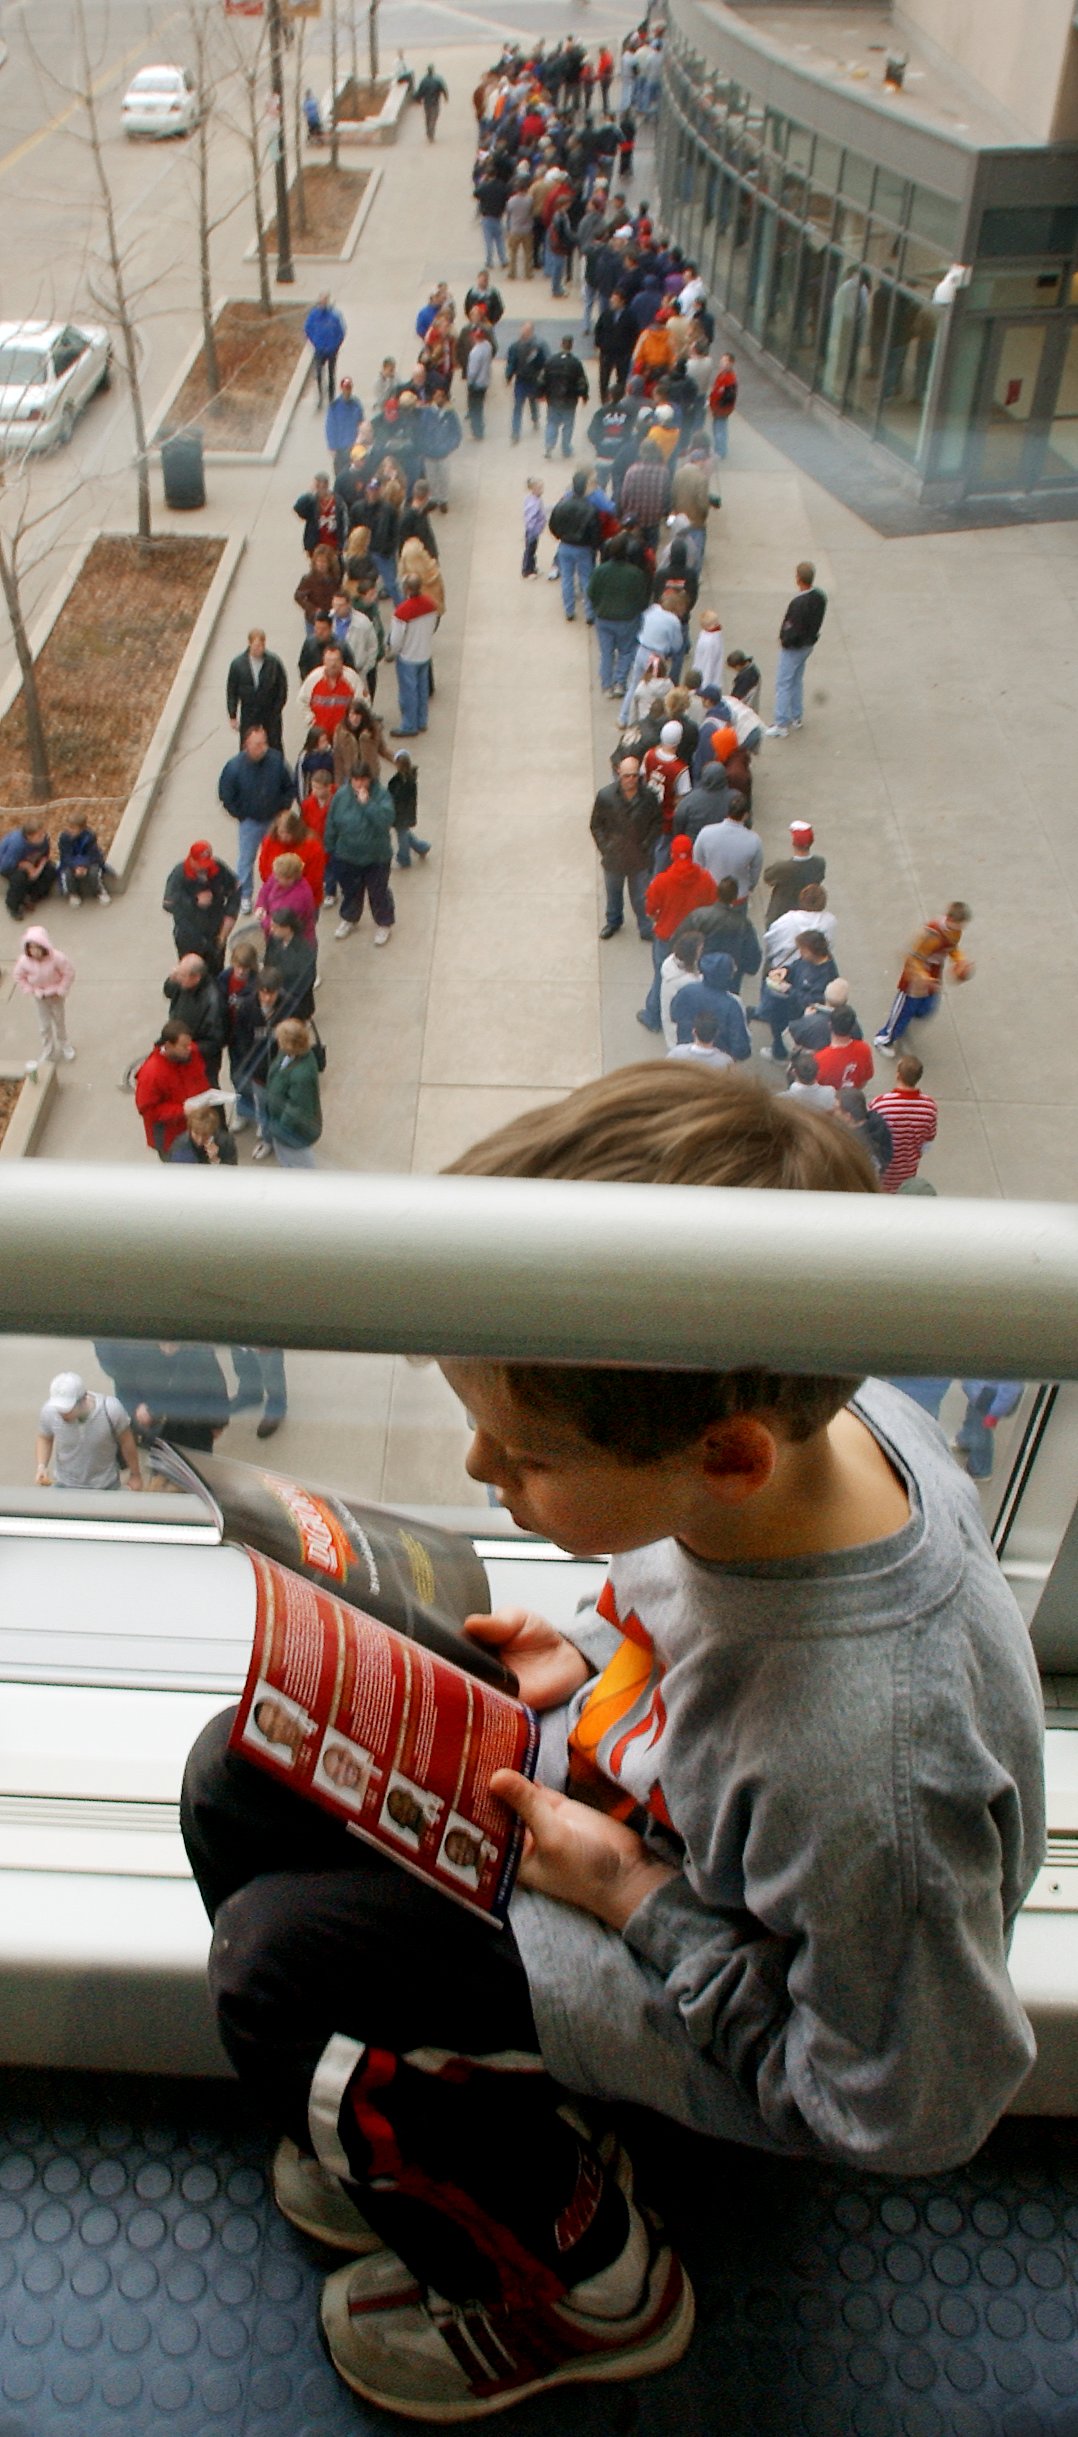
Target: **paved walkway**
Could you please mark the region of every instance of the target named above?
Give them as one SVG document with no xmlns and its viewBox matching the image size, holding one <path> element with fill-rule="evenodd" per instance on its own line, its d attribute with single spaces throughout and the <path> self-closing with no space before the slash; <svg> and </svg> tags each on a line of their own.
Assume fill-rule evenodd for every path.
<svg viewBox="0 0 1078 2437">
<path fill-rule="evenodd" d="M 827 861 L 841 960 L 868 1032 L 886 1009 L 903 939 L 917 919 L 960 892 L 974 905 L 975 982 L 951 999 L 932 1029 L 929 1080 L 941 1101 L 940 1141 L 925 1168 L 942 1192 L 1072 1197 L 1078 1184 L 1077 1076 L 1068 1021 L 1078 954 L 1078 852 L 1066 782 L 1078 749 L 1072 685 L 1078 633 L 1078 556 L 1072 524 L 884 540 L 737 416 L 701 596 L 721 610 L 727 639 L 759 653 L 769 696 L 774 636 L 797 558 L 813 556 L 832 607 L 810 674 L 805 731 L 763 750 L 755 819 L 769 854 L 784 850 L 789 819 L 811 817 Z M 453 508 L 439 529 L 449 604 L 436 655 L 438 697 L 419 753 L 421 828 L 435 843 L 430 861 L 394 878 L 399 920 L 389 948 L 375 953 L 369 932 L 323 946 L 319 1012 L 327 1040 L 324 1163 L 361 1169 L 432 1171 L 478 1132 L 610 1066 L 659 1053 L 635 1022 L 650 959 L 629 930 L 599 947 L 599 890 L 587 819 L 615 734 L 613 706 L 598 697 L 592 639 L 579 621 L 568 636 L 556 586 L 519 582 L 520 497 L 537 452 L 508 446 L 508 404 L 499 378 L 482 447 L 467 439 L 452 464 Z M 225 665 L 257 618 L 294 671 L 302 627 L 290 596 L 304 564 L 290 502 L 325 456 L 320 418 L 308 393 L 275 469 L 210 469 L 208 509 L 182 528 L 243 529 L 248 544 L 130 889 L 108 912 L 56 910 L 55 932 L 80 969 L 70 1017 L 79 1062 L 64 1071 L 42 1151 L 50 1159 L 145 1159 L 140 1125 L 118 1077 L 160 1024 L 172 940 L 159 898 L 165 872 L 197 834 L 233 853 L 233 830 L 216 801 L 217 774 L 230 743 L 222 709 Z M 468 94 L 487 58 L 486 45 L 445 55 L 452 96 L 433 149 L 410 113 L 353 260 L 333 283 L 351 330 L 344 359 L 365 396 L 386 350 L 408 365 L 416 306 L 440 275 L 460 300 L 479 259 L 467 188 L 474 129 Z M 374 1495 L 455 1498 L 468 1494 L 458 1466 L 462 1432 L 436 1377 L 387 1363 L 296 1359 L 307 1424 L 303 1460 Z M 0 1062 L 32 1054 L 33 1010 L 0 993 Z M 502 283 L 508 313 L 551 315 L 548 286 Z M 551 503 L 559 469 L 541 465 Z"/>
</svg>

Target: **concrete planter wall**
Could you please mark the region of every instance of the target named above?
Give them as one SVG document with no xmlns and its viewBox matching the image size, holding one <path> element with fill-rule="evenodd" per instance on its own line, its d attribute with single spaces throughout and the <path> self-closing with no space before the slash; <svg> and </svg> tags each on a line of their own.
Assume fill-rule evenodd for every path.
<svg viewBox="0 0 1078 2437">
<path fill-rule="evenodd" d="M 0 1081 L 22 1083 L 16 1106 L 0 1142 L 0 1162 L 34 1156 L 57 1085 L 56 1067 L 50 1062 L 44 1062 L 35 1077 L 28 1077 L 22 1067 L 0 1066 Z"/>
<path fill-rule="evenodd" d="M 294 370 L 264 446 L 259 450 L 244 450 L 204 448 L 204 462 L 208 465 L 271 465 L 277 460 L 310 368 L 311 358 L 309 346 L 303 340 Z M 188 349 L 150 419 L 150 448 L 159 450 L 172 407 L 202 350 L 201 333 Z M 214 319 L 221 314 L 228 299 L 221 297 L 214 304 Z"/>
<path fill-rule="evenodd" d="M 399 123 L 408 101 L 407 83 L 393 81 L 390 86 L 379 114 L 363 120 L 343 120 L 338 123 L 338 137 L 343 144 L 372 146 L 396 142 Z M 320 107 L 323 124 L 328 128 L 332 115 L 333 89 L 328 88 L 321 99 Z M 335 91 L 340 94 L 351 80 L 350 75 L 340 75 Z"/>
<path fill-rule="evenodd" d="M 295 250 L 294 257 L 297 268 L 304 271 L 311 265 L 349 261 L 354 253 L 359 237 L 371 208 L 382 179 L 383 171 L 379 164 L 369 170 L 366 187 L 340 249 L 325 253 Z M 257 245 L 253 239 L 245 250 L 244 261 L 254 261 L 257 256 Z M 293 212 L 292 231 L 294 249 L 297 249 L 297 230 Z"/>
</svg>

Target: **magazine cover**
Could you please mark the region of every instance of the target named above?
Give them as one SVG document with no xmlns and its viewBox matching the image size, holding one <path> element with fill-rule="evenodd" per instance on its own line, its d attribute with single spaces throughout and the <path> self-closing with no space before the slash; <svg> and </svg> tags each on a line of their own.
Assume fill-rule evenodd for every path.
<svg viewBox="0 0 1078 2437">
<path fill-rule="evenodd" d="M 181 1452 L 159 1441 L 152 1452 L 155 1465 L 180 1485 L 208 1495 L 225 1538 L 249 1546 L 324 1587 L 483 1680 L 515 1694 L 516 1679 L 494 1654 L 467 1640 L 460 1631 L 467 1614 L 490 1613 L 490 1593 L 484 1566 L 465 1536 L 346 1500 L 334 1493 L 233 1458 Z"/>
<path fill-rule="evenodd" d="M 342 1820 L 351 1831 L 498 1927 L 503 1925 L 523 1845 L 523 1825 L 490 1790 L 491 1776 L 502 1766 L 533 1776 L 539 1741 L 537 1718 L 526 1706 L 249 1547 L 256 1580 L 256 1623 L 250 1670 L 230 1738 L 231 1747 Z"/>
</svg>

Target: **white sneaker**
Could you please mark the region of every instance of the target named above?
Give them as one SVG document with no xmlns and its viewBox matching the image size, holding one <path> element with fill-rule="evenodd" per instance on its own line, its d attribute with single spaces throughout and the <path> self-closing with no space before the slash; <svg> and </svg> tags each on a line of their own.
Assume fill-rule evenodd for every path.
<svg viewBox="0 0 1078 2437">
<path fill-rule="evenodd" d="M 789 735 L 790 731 L 787 726 L 776 724 L 765 728 L 765 735 L 770 738 L 783 739 Z"/>
<path fill-rule="evenodd" d="M 342 920 L 336 925 L 333 935 L 335 939 L 343 939 L 351 936 L 359 925 Z"/>
<path fill-rule="evenodd" d="M 388 943 L 391 935 L 389 929 L 383 927 L 374 929 L 373 941 L 374 947 L 381 947 Z"/>
<path fill-rule="evenodd" d="M 281 2213 L 304 2233 L 330 2247 L 358 2255 L 369 2255 L 384 2249 L 382 2238 L 372 2229 L 350 2197 L 347 2187 L 315 2158 L 305 2156 L 287 2136 L 279 2144 L 272 2163 L 272 2194 Z"/>
<path fill-rule="evenodd" d="M 252 899 L 250 894 L 241 898 L 240 907 L 241 914 L 250 914 L 252 910 Z"/>
<path fill-rule="evenodd" d="M 893 1059 L 897 1054 L 895 1047 L 886 1041 L 874 1039 L 873 1048 L 882 1056 Z"/>
<path fill-rule="evenodd" d="M 248 1129 L 252 1121 L 247 1115 L 234 1112 L 229 1124 L 228 1130 L 234 1135 L 240 1135 Z"/>
<path fill-rule="evenodd" d="M 43 1061 L 37 1060 L 28 1060 L 25 1066 L 25 1072 L 27 1079 L 36 1080 L 38 1075 L 40 1066 Z"/>
<path fill-rule="evenodd" d="M 111 895 L 103 885 L 97 892 L 97 900 L 100 904 L 108 906 L 112 901 Z"/>
<path fill-rule="evenodd" d="M 71 1062 L 75 1060 L 77 1054 L 74 1046 L 69 1043 L 64 1043 L 61 1048 L 61 1058 L 66 1062 Z"/>
<path fill-rule="evenodd" d="M 803 728 L 804 723 L 803 718 L 797 717 L 791 723 L 794 730 L 799 730 Z"/>
<path fill-rule="evenodd" d="M 272 1155 L 272 1146 L 270 1142 L 261 1138 L 256 1144 L 252 1154 L 254 1161 L 264 1161 Z"/>
</svg>

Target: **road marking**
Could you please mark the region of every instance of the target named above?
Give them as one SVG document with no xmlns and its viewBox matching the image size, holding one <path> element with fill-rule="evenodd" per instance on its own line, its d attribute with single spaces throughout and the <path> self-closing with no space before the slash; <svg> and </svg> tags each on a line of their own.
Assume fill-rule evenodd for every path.
<svg viewBox="0 0 1078 2437">
<path fill-rule="evenodd" d="M 44 124 L 6 154 L 0 157 L 0 176 L 17 164 L 50 136 L 62 129 L 83 106 L 81 95 L 73 100 Z M 134 60 L 144 53 L 147 45 L 145 36 L 139 43 L 131 47 L 98 76 L 92 83 L 91 92 L 95 98 L 112 84 Z M 163 33 L 183 15 L 182 10 L 175 10 L 153 31 Z"/>
</svg>

